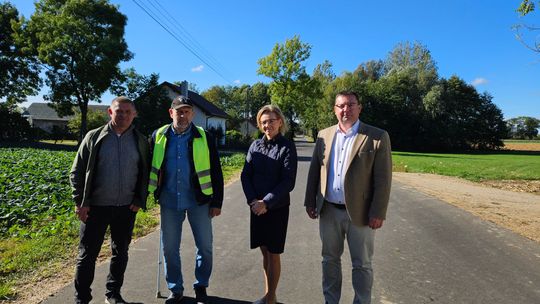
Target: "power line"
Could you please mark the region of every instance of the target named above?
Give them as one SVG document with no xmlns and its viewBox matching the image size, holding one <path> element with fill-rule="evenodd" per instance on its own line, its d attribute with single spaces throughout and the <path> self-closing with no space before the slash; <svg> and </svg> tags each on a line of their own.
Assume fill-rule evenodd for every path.
<svg viewBox="0 0 540 304">
<path fill-rule="evenodd" d="M 215 65 L 215 67 L 219 68 L 221 72 L 225 72 L 224 74 L 230 75 L 227 70 L 227 69 L 222 66 L 219 61 L 213 57 L 211 53 L 206 50 L 177 20 L 177 19 L 170 14 L 168 10 L 161 5 L 158 0 L 149 0 L 157 4 L 159 8 L 154 5 L 150 2 L 151 5 L 164 17 L 169 21 L 172 26 L 178 30 L 181 35 L 183 34 L 185 39 L 189 41 L 192 47 L 194 47 Z"/>
<path fill-rule="evenodd" d="M 223 79 L 228 82 L 232 84 L 232 82 L 228 79 L 210 63 L 199 55 L 195 50 L 193 50 L 191 46 L 175 33 L 160 21 L 159 18 L 150 13 L 150 9 L 143 4 L 138 2 L 137 0 L 131 0 L 140 8 L 150 17 L 157 23 L 168 33 L 178 42 L 183 45 L 186 49 L 200 60 L 205 64 Z"/>
</svg>

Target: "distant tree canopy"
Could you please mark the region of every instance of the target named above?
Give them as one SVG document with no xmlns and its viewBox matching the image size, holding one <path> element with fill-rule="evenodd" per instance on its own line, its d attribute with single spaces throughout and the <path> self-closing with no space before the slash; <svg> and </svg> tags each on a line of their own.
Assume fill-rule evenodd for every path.
<svg viewBox="0 0 540 304">
<path fill-rule="evenodd" d="M 268 85 L 259 82 L 251 86 L 247 85 L 237 86 L 213 86 L 201 93 L 204 98 L 213 103 L 225 111 L 230 117 L 227 121 L 227 130 L 238 129 L 243 120 L 246 119 L 251 120 L 255 123 L 255 118 L 258 111 L 263 105 L 270 104 L 271 100 Z"/>
<path fill-rule="evenodd" d="M 309 55 L 309 48 L 296 37 L 282 45 L 276 45 L 272 54 L 259 61 L 260 67 L 259 73 L 265 71 L 265 75 L 273 79 L 270 85 L 272 101 L 279 100 L 279 104 L 296 115 L 293 118 L 301 123 L 306 131 L 313 136 L 321 129 L 336 123 L 333 108 L 336 94 L 343 90 L 354 90 L 360 95 L 363 106 L 361 120 L 387 130 L 391 136 L 393 148 L 399 150 L 426 151 L 441 151 L 475 149 L 497 149 L 503 146 L 502 139 L 506 137 L 508 130 L 501 111 L 492 101 L 492 96 L 487 93 L 481 93 L 458 76 L 453 76 L 448 79 L 439 77 L 436 63 L 427 47 L 417 42 L 412 43 L 406 42 L 397 44 L 384 60 L 371 60 L 360 64 L 354 72 L 344 72 L 338 76 L 333 73 L 331 63 L 326 61 L 316 67 L 311 76 L 306 73 L 301 64 Z M 279 97 L 287 95 L 293 88 L 297 89 L 296 93 L 281 99 Z M 272 90 L 276 87 L 287 89 L 285 92 Z M 276 92 L 283 93 L 275 98 Z"/>
<path fill-rule="evenodd" d="M 87 113 L 87 122 L 88 130 L 94 129 L 104 125 L 109 119 L 106 113 L 100 110 L 89 109 Z M 68 128 L 71 133 L 79 137 L 80 128 L 81 122 L 81 114 L 79 110 L 75 110 L 75 116 L 69 120 L 68 124 Z"/>
<path fill-rule="evenodd" d="M 14 105 L 4 102 L 0 102 L 0 141 L 19 141 L 29 139 L 32 137 L 32 130 L 30 125 L 26 118 L 22 117 L 21 113 L 17 111 L 17 109 Z"/>
<path fill-rule="evenodd" d="M 132 55 L 128 50 L 124 37 L 124 29 L 128 18 L 118 11 L 117 6 L 112 5 L 106 0 L 40 0 L 35 3 L 35 11 L 28 21 L 23 20 L 17 25 L 18 30 L 14 36 L 17 43 L 21 45 L 31 54 L 39 59 L 40 63 L 46 66 L 46 83 L 51 91 L 43 97 L 52 103 L 59 115 L 67 115 L 72 114 L 73 105 L 79 108 L 81 115 L 81 137 L 87 132 L 87 113 L 89 101 L 101 102 L 100 96 L 111 86 L 112 81 L 120 76 L 119 62 L 131 59 Z"/>
<path fill-rule="evenodd" d="M 513 118 L 507 120 L 508 130 L 509 128 L 509 137 L 517 139 L 532 139 L 538 136 L 538 128 L 540 128 L 540 120 L 532 117 L 522 116 L 519 117 Z"/>
<path fill-rule="evenodd" d="M 21 29 L 20 19 L 18 11 L 13 5 L 8 2 L 0 3 L 0 98 L 6 98 L 8 103 L 13 104 L 21 102 L 25 100 L 27 96 L 36 94 L 41 84 L 39 73 L 40 69 L 36 57 L 24 51 L 24 45 L 15 43 L 14 29 Z"/>
</svg>

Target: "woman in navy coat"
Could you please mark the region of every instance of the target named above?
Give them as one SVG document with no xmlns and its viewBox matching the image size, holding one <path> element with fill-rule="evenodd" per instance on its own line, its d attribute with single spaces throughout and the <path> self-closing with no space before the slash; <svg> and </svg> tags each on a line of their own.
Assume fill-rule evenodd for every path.
<svg viewBox="0 0 540 304">
<path fill-rule="evenodd" d="M 266 287 L 265 296 L 253 303 L 260 304 L 272 304 L 277 303 L 276 292 L 281 270 L 280 255 L 284 250 L 289 214 L 290 197 L 289 193 L 294 189 L 297 169 L 297 155 L 294 143 L 283 136 L 287 130 L 286 121 L 279 107 L 272 105 L 266 105 L 260 109 L 257 115 L 257 122 L 259 129 L 265 134 L 262 138 L 254 141 L 249 148 L 241 177 L 242 185 L 250 210 L 250 235 L 251 249 L 260 248 L 263 258 L 263 265 Z"/>
</svg>

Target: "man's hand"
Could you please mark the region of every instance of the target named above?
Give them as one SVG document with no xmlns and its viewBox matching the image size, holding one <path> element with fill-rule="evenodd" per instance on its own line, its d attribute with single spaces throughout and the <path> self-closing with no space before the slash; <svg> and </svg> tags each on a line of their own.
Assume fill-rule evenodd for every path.
<svg viewBox="0 0 540 304">
<path fill-rule="evenodd" d="M 77 215 L 80 221 L 84 222 L 85 224 L 88 218 L 88 214 L 90 209 L 90 207 L 84 207 L 76 206 L 75 212 Z"/>
<path fill-rule="evenodd" d="M 219 208 L 215 208 L 211 207 L 209 210 L 209 216 L 212 218 L 220 215 L 221 213 L 221 209 Z"/>
<path fill-rule="evenodd" d="M 312 207 L 306 207 L 306 212 L 311 219 L 315 219 L 319 216 L 317 216 L 317 212 L 316 208 Z"/>
<path fill-rule="evenodd" d="M 370 217 L 368 226 L 373 229 L 377 229 L 382 227 L 383 223 L 384 220 L 379 218 L 371 218 Z"/>
<path fill-rule="evenodd" d="M 133 204 L 132 203 L 129 207 L 129 208 L 132 212 L 137 213 L 139 211 L 140 207 Z"/>
</svg>

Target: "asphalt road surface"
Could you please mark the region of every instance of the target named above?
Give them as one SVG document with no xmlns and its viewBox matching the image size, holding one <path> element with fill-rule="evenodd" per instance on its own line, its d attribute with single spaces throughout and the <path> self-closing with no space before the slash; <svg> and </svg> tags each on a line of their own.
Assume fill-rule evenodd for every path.
<svg viewBox="0 0 540 304">
<path fill-rule="evenodd" d="M 483 221 L 464 211 L 414 190 L 394 181 L 387 221 L 377 232 L 374 265 L 375 280 L 372 303 L 499 303 L 504 304 L 513 303 L 540 304 L 540 245 L 496 225 Z M 249 213 L 239 180 L 226 188 L 222 215 L 214 220 L 214 268 L 208 292 L 213 304 L 235 304 L 250 303 L 264 295 L 264 285 L 260 251 L 249 249 Z M 286 248 L 282 258 L 282 274 L 278 291 L 279 303 L 296 304 L 324 303 L 321 288 L 321 249 L 317 221 L 308 218 L 302 206 L 309 163 L 313 144 L 298 142 L 299 168 L 295 189 L 293 193 Z M 129 262 L 122 294 L 126 300 L 137 303 L 164 303 L 164 298 L 156 298 L 157 276 L 158 231 L 132 243 Z M 194 303 L 192 290 L 194 259 L 194 246 L 189 225 L 184 223 L 184 238 L 181 249 L 186 298 L 185 303 Z M 353 294 L 351 286 L 350 259 L 346 248 L 342 261 L 343 275 L 342 303 L 352 303 Z M 105 279 L 108 269 L 108 262 L 97 268 L 93 289 L 94 303 L 103 303 Z M 73 284 L 47 299 L 44 303 L 73 303 Z M 165 297 L 169 294 L 161 275 L 160 293 Z"/>
</svg>

